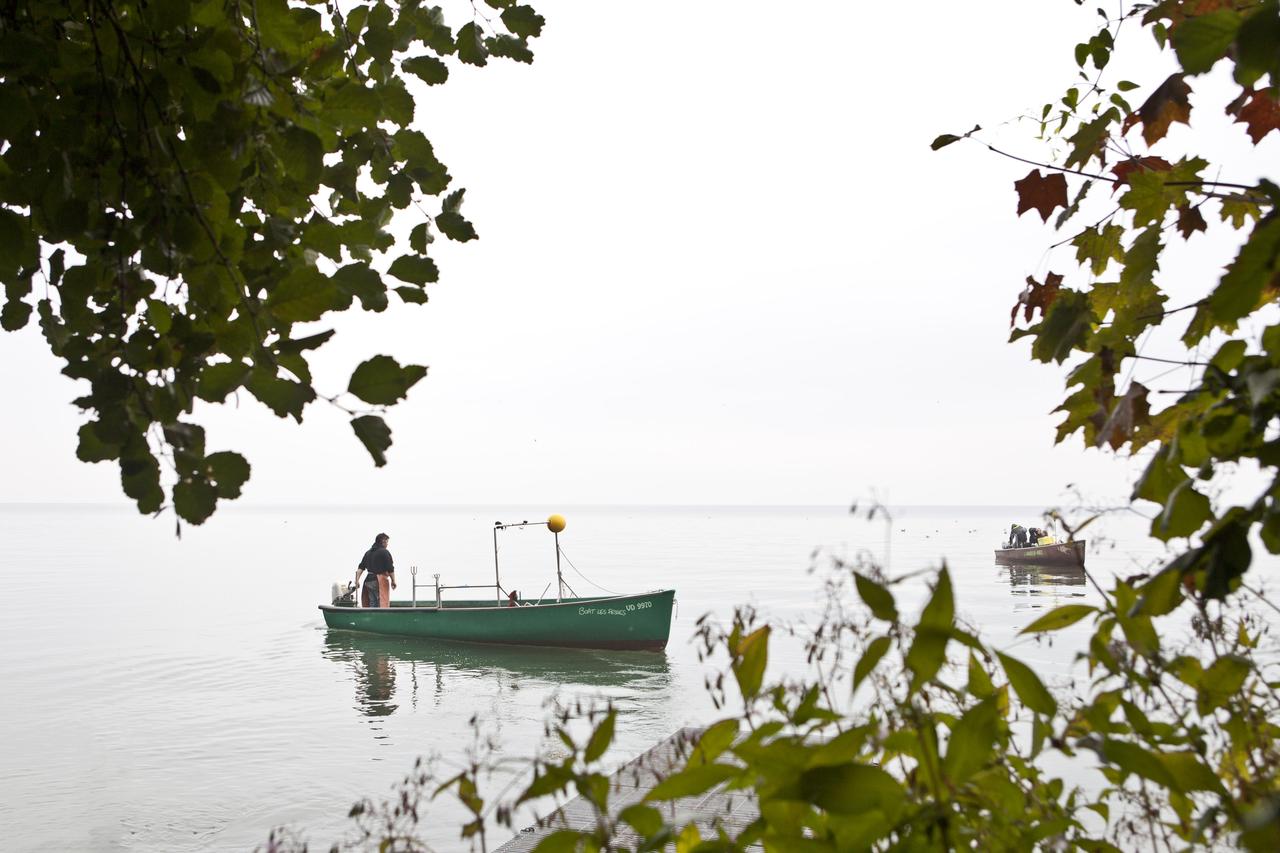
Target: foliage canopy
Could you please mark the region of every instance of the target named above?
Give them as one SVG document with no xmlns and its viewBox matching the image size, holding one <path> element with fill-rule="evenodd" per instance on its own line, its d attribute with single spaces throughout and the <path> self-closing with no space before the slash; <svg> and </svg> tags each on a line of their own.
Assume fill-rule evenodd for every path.
<svg viewBox="0 0 1280 853">
<path fill-rule="evenodd" d="M 428 250 L 437 232 L 456 242 L 476 239 L 476 230 L 461 212 L 464 195 L 422 132 L 409 82 L 443 85 L 458 62 L 483 67 L 492 57 L 531 63 L 530 39 L 539 35 L 544 21 L 531 7 L 508 0 L 488 0 L 490 15 L 473 6 L 465 24 L 451 28 L 440 9 L 414 0 L 342 4 L 321 0 L 74 0 L 68 3 L 7 3 L 0 6 L 0 279 L 5 287 L 0 326 L 15 331 L 36 317 L 52 352 L 66 363 L 62 372 L 89 385 L 76 404 L 91 416 L 79 433 L 78 457 L 85 462 L 115 461 L 124 491 L 144 513 L 158 512 L 169 501 L 180 518 L 200 524 L 221 499 L 237 498 L 251 471 L 247 460 L 235 451 L 206 452 L 204 430 L 191 418 L 197 400 L 219 404 L 242 388 L 280 417 L 300 420 L 317 397 L 307 357 L 335 333 L 306 327 L 352 307 L 382 313 L 393 292 L 402 303 L 422 304 L 439 271 Z M 402 399 L 427 370 L 380 354 L 356 366 L 345 392 L 358 401 L 346 406 L 336 393 L 323 397 L 350 414 L 353 431 L 381 467 L 392 436 L 380 412 Z M 406 245 L 398 245 L 386 227 L 398 212 L 417 220 Z"/>
</svg>

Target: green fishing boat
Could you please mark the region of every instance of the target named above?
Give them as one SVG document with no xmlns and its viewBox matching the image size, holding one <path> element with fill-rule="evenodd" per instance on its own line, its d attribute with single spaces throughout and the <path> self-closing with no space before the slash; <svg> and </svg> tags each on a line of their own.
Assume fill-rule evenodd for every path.
<svg viewBox="0 0 1280 853">
<path fill-rule="evenodd" d="M 437 573 L 435 583 L 421 588 L 434 592 L 429 599 L 419 600 L 416 567 L 413 571 L 413 598 L 408 601 L 391 601 L 389 608 L 357 607 L 352 592 L 334 595 L 333 603 L 319 606 L 328 628 L 388 635 L 493 644 L 624 650 L 664 650 L 669 638 L 675 591 L 667 589 L 635 594 L 589 597 L 576 595 L 561 575 L 558 533 L 564 529 L 564 519 L 553 514 L 547 522 L 507 524 L 497 523 L 494 528 L 495 560 L 493 584 L 442 585 Z M 556 537 L 556 595 L 529 600 L 503 588 L 498 567 L 497 533 L 506 528 L 546 525 Z M 495 598 L 482 600 L 445 600 L 447 590 L 493 588 Z"/>
<path fill-rule="evenodd" d="M 492 600 L 480 601 L 469 600 L 412 604 L 406 601 L 393 601 L 388 608 L 321 605 L 327 627 L 381 634 L 483 643 L 623 650 L 662 650 L 667 645 L 675 590 L 663 590 L 645 594 L 596 598 L 568 598 L 539 603 L 523 602 L 516 606 L 497 606 Z"/>
</svg>

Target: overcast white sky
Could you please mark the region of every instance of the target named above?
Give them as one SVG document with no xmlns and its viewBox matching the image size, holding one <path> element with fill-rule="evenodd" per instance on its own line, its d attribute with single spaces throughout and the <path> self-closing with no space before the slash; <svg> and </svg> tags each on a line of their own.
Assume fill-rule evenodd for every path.
<svg viewBox="0 0 1280 853">
<path fill-rule="evenodd" d="M 570 3 L 536 2 L 548 23 L 534 64 L 455 70 L 449 85 L 421 92 L 418 122 L 467 194 L 465 210 L 483 239 L 437 251 L 443 275 L 428 305 L 337 317 L 338 336 L 315 359 L 321 390 L 342 390 L 353 365 L 378 352 L 430 366 L 430 374 L 389 417 L 395 439 L 387 469 L 375 470 L 340 412 L 322 403 L 311 407 L 303 427 L 275 418 L 245 393 L 237 406 L 201 409 L 211 449 L 239 449 L 254 465 L 245 503 L 840 503 L 875 492 L 897 503 L 1038 503 L 1055 501 L 1069 482 L 1102 499 L 1127 495 L 1130 468 L 1097 452 L 1052 445 L 1064 370 L 1030 363 L 1026 344 L 1007 345 L 1009 310 L 1027 274 L 1043 275 L 1053 233 L 1033 214 L 1017 220 L 1012 185 L 1028 168 L 969 145 L 929 152 L 934 136 L 1007 121 L 1072 84 L 1072 46 L 1093 31 L 1097 17 L 1069 2 L 879 4 L 817 3 L 778 5 L 747 3 Z M 77 392 L 32 328 L 0 337 L 0 390 L 8 402 L 0 430 L 0 501 L 124 501 L 115 465 L 76 462 Z M 1014 149 L 1034 154 L 1030 126 L 987 134 Z M 1168 71 L 1146 52 L 1141 82 L 1157 84 Z M 1058 253 L 1051 266 L 1065 273 L 1069 255 Z"/>
</svg>

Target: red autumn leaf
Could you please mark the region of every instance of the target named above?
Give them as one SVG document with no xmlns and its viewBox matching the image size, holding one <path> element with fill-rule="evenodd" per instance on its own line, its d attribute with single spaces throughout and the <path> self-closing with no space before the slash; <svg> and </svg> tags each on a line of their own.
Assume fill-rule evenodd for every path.
<svg viewBox="0 0 1280 853">
<path fill-rule="evenodd" d="M 1197 207 L 1185 207 L 1179 211 L 1177 227 L 1184 239 L 1189 239 L 1192 233 L 1206 231 L 1207 223 Z"/>
<path fill-rule="evenodd" d="M 1189 118 L 1191 107 L 1189 100 L 1191 89 L 1180 74 L 1175 73 L 1165 80 L 1138 109 L 1137 113 L 1131 113 L 1126 119 L 1122 127 L 1123 132 L 1127 132 L 1130 128 L 1139 123 L 1143 125 L 1142 136 L 1147 145 L 1152 145 L 1166 135 L 1172 123 L 1179 122 L 1189 125 Z"/>
<path fill-rule="evenodd" d="M 1035 309 L 1039 309 L 1043 318 L 1058 295 L 1063 279 L 1061 275 L 1049 271 L 1043 283 L 1038 282 L 1031 276 L 1027 276 L 1027 286 L 1019 296 L 1012 310 L 1010 323 L 1011 327 L 1016 323 L 1016 318 L 1020 307 L 1024 312 L 1024 318 L 1027 322 L 1031 321 Z"/>
<path fill-rule="evenodd" d="M 1128 182 L 1129 175 L 1134 172 L 1151 171 L 1171 171 L 1173 167 L 1170 163 L 1162 158 L 1149 156 L 1138 158 L 1130 158 L 1119 163 L 1114 167 L 1113 172 L 1116 176 L 1114 187 L 1119 188 Z"/>
<path fill-rule="evenodd" d="M 1105 423 L 1099 430 L 1096 441 L 1098 446 L 1108 442 L 1113 450 L 1119 450 L 1131 437 L 1136 428 L 1150 423 L 1149 414 L 1148 389 L 1138 382 L 1133 382 L 1124 396 L 1117 401 Z"/>
<path fill-rule="evenodd" d="M 1280 129 L 1280 104 L 1270 92 L 1266 89 L 1258 91 L 1247 90 L 1226 108 L 1227 113 L 1236 117 L 1237 123 L 1245 123 L 1247 131 L 1255 146 L 1271 131 Z"/>
<path fill-rule="evenodd" d="M 1043 177 L 1038 169 L 1034 169 L 1024 178 L 1015 182 L 1015 189 L 1019 195 L 1018 216 L 1033 209 L 1039 212 L 1045 222 L 1057 207 L 1068 207 L 1067 184 L 1064 176 L 1058 172 Z"/>
</svg>

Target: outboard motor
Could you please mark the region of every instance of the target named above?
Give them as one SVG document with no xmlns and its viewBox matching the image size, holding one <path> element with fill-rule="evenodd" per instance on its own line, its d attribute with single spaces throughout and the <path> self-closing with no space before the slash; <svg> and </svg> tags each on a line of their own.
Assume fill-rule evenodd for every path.
<svg viewBox="0 0 1280 853">
<path fill-rule="evenodd" d="M 348 581 L 344 591 L 340 584 L 335 582 L 332 586 L 331 593 L 332 606 L 351 607 L 356 606 L 356 592 L 357 588 L 354 582 Z"/>
</svg>

